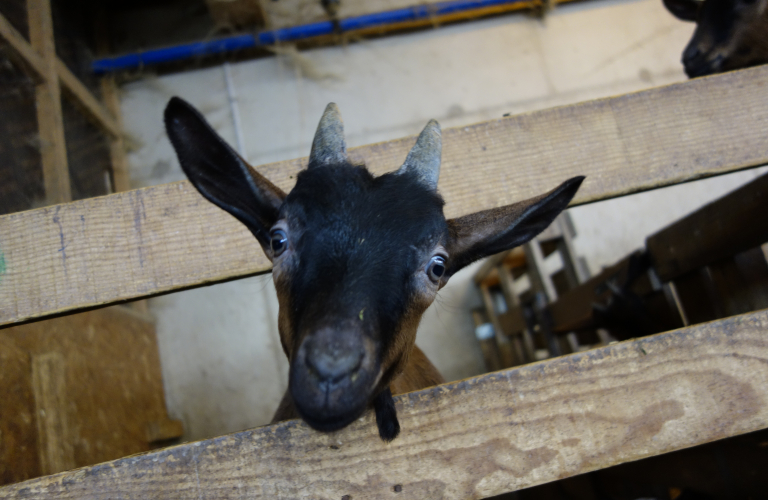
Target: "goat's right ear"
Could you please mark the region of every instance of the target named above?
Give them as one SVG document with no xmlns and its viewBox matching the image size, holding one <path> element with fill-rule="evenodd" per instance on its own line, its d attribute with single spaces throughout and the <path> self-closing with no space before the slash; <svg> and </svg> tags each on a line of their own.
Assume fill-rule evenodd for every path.
<svg viewBox="0 0 768 500">
<path fill-rule="evenodd" d="M 166 130 L 185 174 L 201 194 L 211 202 L 230 213 L 248 227 L 265 250 L 269 250 L 269 231 L 278 218 L 279 209 L 285 198 L 285 193 L 251 167 L 214 131 L 199 112 L 187 102 L 177 97 L 172 97 L 167 106 L 164 115 Z"/>
<path fill-rule="evenodd" d="M 462 268 L 478 259 L 522 245 L 533 238 L 549 226 L 553 221 L 568 205 L 576 193 L 585 177 L 579 176 L 570 179 L 548 193 L 510 205 L 483 211 L 447 221 L 449 236 L 446 246 L 449 256 L 446 276 L 449 277 Z"/>
<path fill-rule="evenodd" d="M 701 0 L 662 0 L 665 6 L 669 12 L 679 19 L 685 21 L 697 21 L 699 10 L 704 1 Z"/>
</svg>

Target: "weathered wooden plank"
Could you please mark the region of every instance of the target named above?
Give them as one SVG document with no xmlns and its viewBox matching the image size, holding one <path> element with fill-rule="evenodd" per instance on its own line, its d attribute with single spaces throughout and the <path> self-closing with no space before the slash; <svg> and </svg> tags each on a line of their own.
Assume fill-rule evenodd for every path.
<svg viewBox="0 0 768 500">
<path fill-rule="evenodd" d="M 396 490 L 400 499 L 477 499 L 539 484 L 768 427 L 768 311 L 761 311 L 473 378 L 395 398 L 403 431 L 391 444 L 382 443 L 375 430 L 374 416 L 370 413 L 340 432 L 319 434 L 300 421 L 291 421 L 25 482 L 0 489 L 0 498 L 175 498 L 305 498 L 337 500 L 347 495 L 353 499 L 390 499 Z"/>
<path fill-rule="evenodd" d="M 35 415 L 37 420 L 38 438 L 38 453 L 40 460 L 42 474 L 47 475 L 75 468 L 74 450 L 68 416 L 69 400 L 67 396 L 65 359 L 60 352 L 47 352 L 32 356 L 32 382 L 35 398 Z"/>
<path fill-rule="evenodd" d="M 43 65 L 43 82 L 36 84 L 36 108 L 41 147 L 40 148 L 46 199 L 49 204 L 61 203 L 71 200 L 71 191 L 61 103 L 61 92 L 57 71 L 57 59 L 55 48 L 51 10 L 49 0 L 27 0 L 30 40 L 30 45 L 41 58 Z"/>
<path fill-rule="evenodd" d="M 594 201 L 768 163 L 764 124 L 768 122 L 768 65 L 700 79 L 637 93 L 545 110 L 452 129 L 443 132 L 443 165 L 439 188 L 446 201 L 446 215 L 453 216 L 503 205 L 549 190 L 571 176 L 582 174 L 588 176 L 575 200 L 576 204 Z M 203 200 L 186 181 L 0 217 L 0 251 L 5 255 L 5 273 L 0 278 L 0 325 L 267 272 L 271 267 L 251 235 L 230 216 Z M 366 162 L 377 175 L 395 168 L 403 161 L 415 138 L 407 138 L 352 149 L 351 157 Z M 260 166 L 259 170 L 283 189 L 290 189 L 305 158 Z"/>
<path fill-rule="evenodd" d="M 0 420 L 0 437 L 2 441 L 0 448 L 0 485 L 18 482 L 37 476 L 41 467 L 38 453 L 37 424 L 35 409 L 35 398 L 31 380 L 32 365 L 29 353 L 15 345 L 12 339 L 0 334 L 0 394 L 2 398 L 3 416 Z M 16 418 L 8 418 L 8 411 Z M 5 464 L 14 464 L 14 467 L 9 467 Z"/>
<path fill-rule="evenodd" d="M 768 173 L 740 188 L 708 204 L 648 238 L 646 244 L 659 278 L 665 282 L 676 278 L 699 267 L 750 249 L 755 248 L 768 241 Z M 763 147 L 768 151 L 768 140 Z"/>
</svg>

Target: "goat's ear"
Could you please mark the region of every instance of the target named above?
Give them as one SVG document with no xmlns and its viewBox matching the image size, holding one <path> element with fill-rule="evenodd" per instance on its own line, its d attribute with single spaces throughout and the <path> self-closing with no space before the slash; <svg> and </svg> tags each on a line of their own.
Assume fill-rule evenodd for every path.
<svg viewBox="0 0 768 500">
<path fill-rule="evenodd" d="M 285 193 L 248 165 L 210 126 L 199 112 L 187 102 L 177 97 L 172 97 L 167 106 L 164 115 L 167 133 L 176 152 L 183 170 L 191 182 L 206 199 L 228 212 L 246 225 L 265 249 L 269 249 L 269 230 L 278 218 L 279 209 L 285 197 Z"/>
<path fill-rule="evenodd" d="M 704 1 L 700 0 L 663 0 L 663 2 L 668 11 L 672 13 L 677 18 L 684 21 L 697 21 L 699 10 Z"/>
<path fill-rule="evenodd" d="M 559 213 L 566 208 L 585 177 L 579 176 L 565 182 L 555 189 L 543 195 L 506 206 L 479 212 L 448 221 L 449 236 L 446 249 L 450 255 L 446 275 L 450 276 L 467 265 L 481 258 L 513 248 L 527 242 L 549 226 Z"/>
</svg>

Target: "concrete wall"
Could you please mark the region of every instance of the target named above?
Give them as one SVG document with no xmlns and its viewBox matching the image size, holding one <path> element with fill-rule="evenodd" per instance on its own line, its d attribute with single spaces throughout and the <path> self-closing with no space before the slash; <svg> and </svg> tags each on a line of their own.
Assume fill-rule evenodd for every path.
<svg viewBox="0 0 768 500">
<path fill-rule="evenodd" d="M 524 15 L 513 15 L 297 54 L 286 48 L 276 57 L 138 81 L 124 86 L 123 107 L 125 125 L 140 147 L 130 155 L 133 185 L 140 186 L 180 180 L 183 175 L 162 128 L 161 112 L 170 95 L 180 95 L 198 107 L 227 141 L 237 144 L 225 75 L 228 70 L 240 115 L 245 157 L 254 165 L 307 155 L 317 122 L 327 102 L 337 102 L 343 113 L 349 147 L 418 133 L 429 118 L 436 118 L 447 128 L 517 113 L 638 90 L 685 79 L 679 59 L 694 26 L 679 22 L 665 11 L 660 0 L 596 1 L 559 7 L 544 22 Z M 157 323 L 169 411 L 185 421 L 188 438 L 202 438 L 267 423 L 287 384 L 287 365 L 278 342 L 275 320 L 277 305 L 269 275 L 166 296 L 150 301 Z M 732 180 L 719 179 L 572 209 L 578 232 L 577 247 L 595 271 L 641 245 L 645 235 L 755 174 L 744 174 Z M 464 378 L 484 371 L 469 312 L 480 303 L 471 281 L 472 269 L 455 276 L 423 319 L 417 342 L 448 379 Z"/>
</svg>

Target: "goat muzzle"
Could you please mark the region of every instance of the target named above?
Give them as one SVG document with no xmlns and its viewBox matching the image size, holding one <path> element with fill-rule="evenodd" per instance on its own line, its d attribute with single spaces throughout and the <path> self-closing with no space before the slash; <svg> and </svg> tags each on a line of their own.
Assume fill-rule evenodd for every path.
<svg viewBox="0 0 768 500">
<path fill-rule="evenodd" d="M 321 431 L 332 431 L 343 427 L 360 416 L 371 400 L 380 369 L 375 343 L 365 334 L 351 325 L 339 328 L 324 327 L 306 336 L 301 343 L 291 363 L 289 387 L 296 409 L 305 421 L 314 428 Z"/>
</svg>

